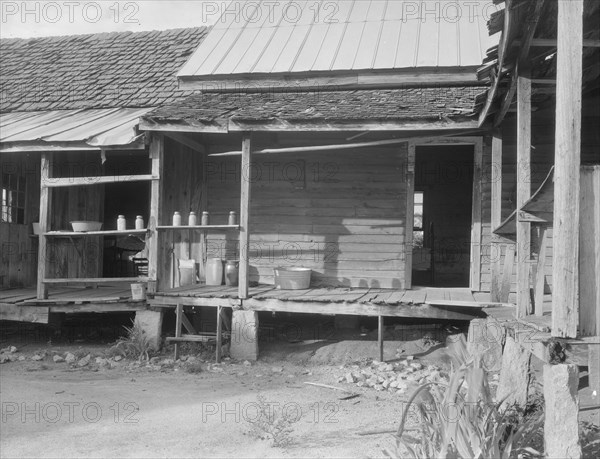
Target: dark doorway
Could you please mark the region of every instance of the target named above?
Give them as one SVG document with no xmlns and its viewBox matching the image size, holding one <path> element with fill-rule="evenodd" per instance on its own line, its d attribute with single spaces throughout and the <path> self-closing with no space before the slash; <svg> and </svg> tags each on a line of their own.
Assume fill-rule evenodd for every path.
<svg viewBox="0 0 600 459">
<path fill-rule="evenodd" d="M 444 287 L 468 287 L 470 270 L 470 249 L 472 214 L 474 150 L 473 146 L 425 146 L 416 148 L 415 171 L 415 217 L 413 233 L 413 262 L 412 271 L 413 285 Z"/>
</svg>

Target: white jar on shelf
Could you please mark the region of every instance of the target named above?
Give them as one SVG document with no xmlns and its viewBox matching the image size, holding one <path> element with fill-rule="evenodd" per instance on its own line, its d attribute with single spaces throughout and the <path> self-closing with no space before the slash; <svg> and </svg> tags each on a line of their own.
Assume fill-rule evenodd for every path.
<svg viewBox="0 0 600 459">
<path fill-rule="evenodd" d="M 181 221 L 182 223 L 180 212 L 176 211 L 175 210 L 173 217 L 173 226 L 181 226 Z"/>
<path fill-rule="evenodd" d="M 188 220 L 188 226 L 197 226 L 197 217 L 195 212 L 190 212 Z"/>
<path fill-rule="evenodd" d="M 143 230 L 144 228 L 144 221 L 142 216 L 141 215 L 137 215 L 139 216 L 136 216 L 135 225 L 135 229 L 138 230 Z"/>
<path fill-rule="evenodd" d="M 127 229 L 126 220 L 124 215 L 118 215 L 117 222 L 117 230 L 120 231 L 124 231 Z"/>
</svg>

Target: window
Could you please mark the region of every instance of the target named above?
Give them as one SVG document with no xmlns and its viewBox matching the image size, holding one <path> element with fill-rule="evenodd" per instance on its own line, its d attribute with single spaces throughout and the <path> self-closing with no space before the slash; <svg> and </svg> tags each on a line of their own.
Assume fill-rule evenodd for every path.
<svg viewBox="0 0 600 459">
<path fill-rule="evenodd" d="M 26 181 L 25 177 L 15 174 L 2 174 L 2 197 L 1 220 L 3 222 L 21 224 L 25 224 L 25 197 Z"/>
<path fill-rule="evenodd" d="M 424 247 L 424 235 L 423 214 L 424 192 L 420 191 L 416 191 L 414 194 L 414 213 L 413 236 L 413 247 L 417 247 L 421 248 Z"/>
</svg>

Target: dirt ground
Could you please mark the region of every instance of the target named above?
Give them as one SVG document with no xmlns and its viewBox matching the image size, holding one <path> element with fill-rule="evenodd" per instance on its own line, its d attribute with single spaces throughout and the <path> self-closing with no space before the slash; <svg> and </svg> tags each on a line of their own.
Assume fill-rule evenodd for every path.
<svg viewBox="0 0 600 459">
<path fill-rule="evenodd" d="M 29 344 L 21 346 L 14 355 L 25 358 L 0 365 L 0 397 L 2 404 L 0 457 L 385 457 L 385 451 L 395 449 L 391 434 L 360 435 L 373 430 L 396 430 L 411 389 L 402 394 L 376 390 L 339 381 L 355 365 L 364 365 L 377 355 L 376 341 L 359 339 L 263 343 L 260 362 L 237 362 L 229 360 L 215 366 L 207 352 L 195 355 L 193 349 L 184 349 L 184 360 L 194 354 L 193 362 L 173 364 L 171 352 L 165 352 L 148 364 L 139 364 L 127 359 L 105 361 L 109 346 L 82 344 L 49 345 Z M 447 367 L 448 357 L 444 346 L 420 334 L 409 339 L 386 342 L 386 360 L 394 362 L 411 354 L 419 362 Z M 294 420 L 278 438 L 284 441 L 284 446 L 275 446 L 264 430 L 274 426 L 252 427 L 259 408 L 266 406 L 278 416 L 284 411 Z M 53 361 L 55 355 L 64 356 L 69 351 L 79 359 L 90 354 L 90 362 L 84 366 Z M 348 393 L 305 384 L 313 382 L 340 387 L 359 395 L 348 399 Z M 590 414 L 592 421 L 598 424 L 597 414 Z"/>
</svg>

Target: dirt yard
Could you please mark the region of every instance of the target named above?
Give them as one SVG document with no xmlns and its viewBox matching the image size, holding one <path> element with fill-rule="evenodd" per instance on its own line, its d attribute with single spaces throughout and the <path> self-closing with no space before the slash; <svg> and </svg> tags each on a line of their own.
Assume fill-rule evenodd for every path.
<svg viewBox="0 0 600 459">
<path fill-rule="evenodd" d="M 376 342 L 361 339 L 266 343 L 259 362 L 235 362 L 229 359 L 217 366 L 206 351 L 200 354 L 186 348 L 181 362 L 172 362 L 172 352 L 166 352 L 143 364 L 110 355 L 108 346 L 78 344 L 45 346 L 26 344 L 12 351 L 10 360 L 0 366 L 0 394 L 2 409 L 0 450 L 3 457 L 385 457 L 385 450 L 394 450 L 394 441 L 390 434 L 360 435 L 373 431 L 397 430 L 404 404 L 414 387 L 432 372 L 443 376 L 449 365 L 445 347 L 426 333 L 412 339 L 386 342 L 386 364 L 371 361 L 377 354 Z M 260 408 L 275 413 L 273 422 L 256 425 Z M 348 392 L 310 385 L 305 382 L 335 386 Z M 397 379 L 377 378 L 381 374 L 399 375 Z M 279 424 L 283 412 L 290 422 Z M 273 438 L 282 445 L 274 445 Z"/>
</svg>

